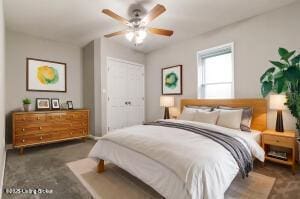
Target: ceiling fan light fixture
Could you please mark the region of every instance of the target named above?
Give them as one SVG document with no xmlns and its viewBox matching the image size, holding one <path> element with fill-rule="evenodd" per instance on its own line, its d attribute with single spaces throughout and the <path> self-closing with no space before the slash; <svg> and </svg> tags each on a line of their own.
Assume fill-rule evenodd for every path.
<svg viewBox="0 0 300 199">
<path fill-rule="evenodd" d="M 127 40 L 131 42 L 133 39 L 135 35 L 134 32 L 131 31 L 127 33 L 126 34 L 125 36 Z"/>
<path fill-rule="evenodd" d="M 141 40 L 144 40 L 147 36 L 147 31 L 146 33 L 145 29 L 141 29 L 136 32 L 136 37 Z"/>
</svg>

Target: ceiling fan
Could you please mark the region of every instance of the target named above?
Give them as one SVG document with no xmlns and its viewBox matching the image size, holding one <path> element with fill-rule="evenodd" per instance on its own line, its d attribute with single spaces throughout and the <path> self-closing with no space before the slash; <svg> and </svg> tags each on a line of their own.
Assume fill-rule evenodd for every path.
<svg viewBox="0 0 300 199">
<path fill-rule="evenodd" d="M 128 20 L 118 15 L 112 11 L 108 9 L 103 9 L 102 12 L 107 15 L 120 22 L 128 26 L 128 28 L 127 29 L 116 32 L 109 34 L 104 35 L 104 37 L 108 38 L 119 35 L 125 35 L 127 39 L 131 42 L 134 42 L 135 45 L 141 44 L 147 36 L 147 32 L 158 35 L 166 36 L 170 36 L 174 34 L 172 30 L 161 29 L 157 28 L 147 27 L 148 23 L 150 22 L 166 11 L 166 9 L 163 5 L 157 4 L 148 14 L 143 18 L 140 17 L 141 13 L 141 9 L 137 9 L 133 10 L 133 15 L 132 19 Z"/>
</svg>

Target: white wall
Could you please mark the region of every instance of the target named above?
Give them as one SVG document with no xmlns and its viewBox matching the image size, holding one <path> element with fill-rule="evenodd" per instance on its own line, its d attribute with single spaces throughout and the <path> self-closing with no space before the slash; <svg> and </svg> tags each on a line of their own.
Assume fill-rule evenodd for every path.
<svg viewBox="0 0 300 199">
<path fill-rule="evenodd" d="M 86 84 L 93 83 L 93 89 L 89 89 L 87 95 L 92 96 L 94 100 L 93 114 L 91 119 L 94 120 L 94 125 L 92 134 L 96 136 L 100 136 L 104 134 L 107 130 L 107 120 L 106 116 L 107 114 L 106 110 L 107 104 L 107 97 L 106 93 L 107 85 L 107 57 L 111 57 L 132 62 L 141 64 L 145 65 L 145 55 L 142 53 L 133 50 L 105 38 L 100 38 L 93 41 L 93 53 L 87 53 L 83 55 L 83 61 L 84 65 L 83 67 L 84 73 L 89 72 L 89 66 L 93 65 L 94 69 L 93 70 L 94 74 L 93 78 L 86 78 L 83 83 Z M 91 47 L 89 43 L 83 49 L 87 52 Z M 91 64 L 90 61 L 92 60 L 85 60 L 87 59 L 93 59 Z M 90 83 L 86 83 L 87 80 Z M 92 54 L 93 56 L 89 55 Z"/>
<path fill-rule="evenodd" d="M 262 74 L 270 65 L 268 60 L 278 60 L 277 51 L 278 47 L 285 47 L 288 49 L 295 49 L 299 50 L 300 39 L 299 35 L 300 31 L 299 21 L 300 17 L 300 2 L 250 19 L 227 26 L 179 43 L 147 54 L 146 59 L 146 117 L 148 121 L 162 117 L 162 111 L 159 105 L 159 97 L 161 94 L 161 68 L 179 64 L 183 64 L 183 95 L 177 98 L 177 105 L 179 105 L 179 98 L 197 98 L 197 62 L 196 55 L 197 51 L 206 49 L 227 43 L 234 42 L 235 58 L 234 56 L 235 68 L 234 74 L 235 82 L 235 98 L 256 98 L 261 97 L 260 92 L 260 84 L 259 79 Z M 287 112 L 284 115 L 286 129 L 295 129 L 294 119 Z M 269 121 L 268 126 L 274 128 L 275 115 L 272 111 L 268 116 Z"/>
<path fill-rule="evenodd" d="M 4 1 L 0 0 L 0 138 L 1 136 L 0 143 L 0 188 L 2 188 L 3 184 L 3 177 L 5 165 L 5 55 L 5 29 L 3 13 L 3 2 Z M 1 192 L 0 197 L 0 199 L 2 194 Z"/>
<path fill-rule="evenodd" d="M 10 130 L 11 122 L 10 115 L 11 117 L 11 111 L 20 110 L 22 109 L 22 99 L 26 97 L 33 99 L 33 109 L 35 106 L 35 98 L 45 97 L 46 98 L 59 98 L 61 102 L 69 100 L 73 101 L 74 108 L 81 108 L 83 103 L 82 97 L 83 95 L 82 87 L 83 83 L 82 76 L 81 48 L 76 46 L 42 39 L 10 31 L 6 31 L 6 73 L 5 71 L 6 78 L 6 99 L 7 129 L 7 138 L 8 142 L 11 142 L 11 134 Z M 26 57 L 36 58 L 63 62 L 67 64 L 67 93 L 51 92 L 30 92 L 26 91 Z"/>
</svg>

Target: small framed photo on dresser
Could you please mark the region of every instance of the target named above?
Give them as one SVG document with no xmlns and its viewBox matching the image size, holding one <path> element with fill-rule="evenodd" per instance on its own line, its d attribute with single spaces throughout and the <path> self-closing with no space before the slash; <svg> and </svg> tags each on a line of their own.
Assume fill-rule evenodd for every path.
<svg viewBox="0 0 300 199">
<path fill-rule="evenodd" d="M 49 110 L 50 110 L 50 99 L 48 98 L 36 98 L 36 108 L 38 111 Z"/>
<path fill-rule="evenodd" d="M 73 105 L 72 101 L 67 101 L 68 109 L 73 109 Z"/>
<path fill-rule="evenodd" d="M 60 106 L 59 99 L 55 98 L 52 98 L 51 101 L 51 109 L 54 110 L 60 110 Z"/>
</svg>

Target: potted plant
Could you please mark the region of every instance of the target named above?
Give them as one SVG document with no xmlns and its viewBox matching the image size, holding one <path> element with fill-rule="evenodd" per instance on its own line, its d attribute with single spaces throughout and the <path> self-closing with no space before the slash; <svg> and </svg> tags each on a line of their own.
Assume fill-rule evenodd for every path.
<svg viewBox="0 0 300 199">
<path fill-rule="evenodd" d="M 271 92 L 273 92 L 278 94 L 285 93 L 287 100 L 286 104 L 289 109 L 291 113 L 296 119 L 296 127 L 299 133 L 300 131 L 300 54 L 296 53 L 296 51 L 289 51 L 284 48 L 279 48 L 278 52 L 280 56 L 280 61 L 269 61 L 273 66 L 265 71 L 265 73 L 261 76 L 260 80 L 261 84 L 261 92 L 264 98 L 266 96 Z"/>
<path fill-rule="evenodd" d="M 28 112 L 30 109 L 31 104 L 31 100 L 29 98 L 25 98 L 24 100 L 23 98 L 23 105 L 24 111 Z"/>
</svg>

